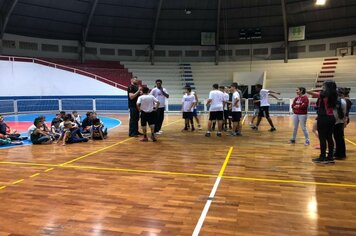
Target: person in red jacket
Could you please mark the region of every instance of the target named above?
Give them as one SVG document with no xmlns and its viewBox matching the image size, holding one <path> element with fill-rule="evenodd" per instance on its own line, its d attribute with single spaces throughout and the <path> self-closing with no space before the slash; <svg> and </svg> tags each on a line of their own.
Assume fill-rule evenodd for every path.
<svg viewBox="0 0 356 236">
<path fill-rule="evenodd" d="M 292 137 L 289 142 L 289 143 L 294 144 L 296 141 L 296 137 L 298 129 L 299 123 L 301 127 L 304 134 L 305 140 L 305 144 L 306 146 L 310 144 L 309 138 L 309 134 L 306 125 L 307 119 L 307 115 L 309 103 L 309 98 L 305 95 L 306 91 L 307 90 L 303 87 L 298 87 L 296 90 L 297 95 L 298 96 L 294 98 L 293 104 L 292 102 L 293 118 L 293 123 L 294 127 Z"/>
</svg>

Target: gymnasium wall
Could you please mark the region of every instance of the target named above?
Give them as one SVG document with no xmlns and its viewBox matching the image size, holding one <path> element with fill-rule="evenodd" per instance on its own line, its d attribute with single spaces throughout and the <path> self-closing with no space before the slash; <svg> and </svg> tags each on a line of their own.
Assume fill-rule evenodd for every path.
<svg viewBox="0 0 356 236">
<path fill-rule="evenodd" d="M 5 34 L 3 42 L 3 54 L 9 55 L 36 57 L 79 59 L 79 41 L 57 40 L 37 38 L 9 34 Z M 254 44 L 234 45 L 221 45 L 220 56 L 220 61 L 240 61 L 259 60 L 284 59 L 284 42 L 280 42 L 264 44 L 259 44 L 255 40 Z M 337 48 L 356 46 L 356 35 L 343 37 L 300 41 L 294 42 L 290 42 L 290 59 L 335 56 Z M 149 45 L 128 45 L 106 44 L 87 42 L 85 58 L 93 60 L 110 60 L 133 61 L 149 61 Z M 188 62 L 211 61 L 215 61 L 215 47 L 209 46 L 168 46 L 156 45 L 155 56 L 156 61 Z"/>
<path fill-rule="evenodd" d="M 63 70 L 57 69 L 42 65 L 26 62 L 20 62 L 0 61 L 0 97 L 43 96 L 51 96 L 55 97 L 68 96 L 123 96 L 127 94 L 127 92 L 91 78 Z"/>
</svg>

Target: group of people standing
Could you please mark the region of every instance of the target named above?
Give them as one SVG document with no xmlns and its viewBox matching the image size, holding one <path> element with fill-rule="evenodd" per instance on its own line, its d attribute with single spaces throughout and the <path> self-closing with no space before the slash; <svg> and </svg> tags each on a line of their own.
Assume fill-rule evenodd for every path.
<svg viewBox="0 0 356 236">
<path fill-rule="evenodd" d="M 151 91 L 146 87 L 142 88 L 138 86 L 138 82 L 137 77 L 133 77 L 127 91 L 128 93 L 128 103 L 130 112 L 129 131 L 129 137 L 135 137 L 143 135 L 143 139 L 141 141 L 148 142 L 147 133 L 147 123 L 150 127 L 151 131 L 151 137 L 152 141 L 156 141 L 156 134 L 163 134 L 161 129 L 164 119 L 165 103 L 165 99 L 170 97 L 166 89 L 162 87 L 162 80 L 156 80 L 156 86 Z M 140 119 L 143 133 L 139 133 L 139 127 L 138 124 Z"/>
<path fill-rule="evenodd" d="M 349 89 L 343 88 L 337 88 L 336 84 L 332 79 L 324 82 L 322 88 L 308 91 L 303 87 L 299 87 L 295 90 L 297 95 L 291 105 L 293 112 L 293 130 L 291 138 L 288 143 L 295 144 L 299 125 L 304 133 L 305 140 L 304 145 L 310 145 L 310 140 L 307 125 L 309 102 L 308 93 L 317 99 L 315 107 L 317 111 L 317 117 L 314 122 L 313 131 L 318 138 L 320 143 L 320 157 L 313 159 L 313 162 L 326 164 L 329 163 L 334 163 L 334 159 L 346 159 L 346 150 L 344 136 L 344 129 L 347 125 L 349 121 L 349 113 L 352 104 L 349 98 Z M 167 91 L 164 87 L 163 89 L 161 80 L 156 80 L 156 86 L 149 92 L 148 87 L 139 88 L 137 84 L 137 79 L 135 76 L 131 81 L 128 91 L 130 114 L 130 121 L 129 136 L 133 137 L 143 135 L 142 141 L 148 141 L 146 128 L 147 122 L 151 129 L 151 140 L 156 141 L 156 135 L 161 133 L 161 128 L 164 118 L 164 111 L 165 99 L 170 97 Z M 225 87 L 214 84 L 206 104 L 209 110 L 209 117 L 205 136 L 210 138 L 217 122 L 217 131 L 216 136 L 221 138 L 223 130 L 227 130 L 228 121 L 231 131 L 228 135 L 233 136 L 237 136 L 241 135 L 242 102 L 242 94 L 238 87 L 238 83 L 232 83 L 231 86 Z M 256 84 L 256 93 L 253 97 L 254 110 L 252 119 L 250 125 L 253 130 L 257 130 L 263 117 L 265 117 L 271 127 L 269 131 L 273 133 L 276 129 L 269 114 L 269 95 L 280 100 L 276 95 L 280 95 L 280 93 L 263 88 L 261 84 Z M 200 124 L 196 113 L 196 109 L 198 102 L 198 98 L 188 85 L 182 99 L 182 114 L 185 121 L 183 131 L 190 130 L 195 131 L 193 117 L 196 117 L 200 129 Z M 138 122 L 141 117 L 142 133 L 138 132 Z M 257 123 L 253 123 L 257 117 Z M 139 114 L 141 110 L 141 116 Z"/>
<path fill-rule="evenodd" d="M 316 148 L 320 148 L 320 154 L 318 158 L 313 159 L 313 162 L 325 164 L 333 163 L 337 160 L 342 160 L 346 158 L 346 148 L 344 134 L 344 130 L 349 122 L 349 114 L 352 104 L 349 95 L 350 89 L 346 88 L 338 88 L 333 80 L 328 80 L 323 83 L 322 88 L 306 91 L 305 87 L 297 87 L 296 92 L 297 96 L 295 97 L 291 106 L 293 111 L 293 130 L 292 137 L 289 142 L 291 144 L 295 144 L 298 127 L 300 126 L 303 132 L 305 139 L 304 145 L 310 145 L 309 134 L 307 127 L 309 100 L 307 93 L 317 99 L 315 106 L 317 116 L 313 125 L 313 132 L 319 140 L 320 145 L 317 145 Z"/>
</svg>

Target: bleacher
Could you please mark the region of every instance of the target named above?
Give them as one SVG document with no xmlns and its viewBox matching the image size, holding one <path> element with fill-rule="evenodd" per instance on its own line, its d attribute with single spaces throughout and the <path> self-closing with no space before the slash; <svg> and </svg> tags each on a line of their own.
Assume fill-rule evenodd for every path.
<svg viewBox="0 0 356 236">
<path fill-rule="evenodd" d="M 190 63 L 195 88 L 199 97 L 200 101 L 207 99 L 209 92 L 212 88 L 212 84 L 217 83 L 223 85 L 228 85 L 233 82 L 233 72 L 266 71 L 266 76 L 265 87 L 281 93 L 280 97 L 288 99 L 296 97 L 295 89 L 302 86 L 308 89 L 314 88 L 325 58 L 308 58 L 306 59 L 297 59 L 291 60 L 287 63 L 281 60 L 269 60 L 253 61 L 252 64 L 248 61 L 242 62 L 221 62 L 218 66 L 211 62 L 194 62 Z M 181 73 L 181 65 L 173 62 L 157 62 L 154 66 L 147 62 L 125 62 L 124 65 L 140 79 L 151 88 L 154 86 L 156 79 L 162 79 L 164 87 L 169 91 L 170 95 L 169 104 L 180 104 L 184 85 L 187 82 L 182 80 Z M 354 65 L 356 65 L 356 56 L 342 57 L 339 60 L 334 78 L 339 86 L 351 87 L 351 97 L 356 97 L 356 69 Z"/>
<path fill-rule="evenodd" d="M 99 60 L 91 61 L 86 61 L 83 63 L 77 60 L 61 59 L 44 59 L 54 63 L 71 67 L 77 69 L 85 71 L 96 75 L 101 76 L 109 80 L 120 84 L 126 86 L 128 86 L 133 75 L 121 64 L 117 61 L 97 61 Z"/>
<path fill-rule="evenodd" d="M 339 57 L 339 61 L 335 74 L 335 78 L 334 78 L 338 86 L 343 87 L 350 87 L 351 89 L 351 97 L 356 97 L 356 56 L 346 56 L 344 57 Z"/>
</svg>

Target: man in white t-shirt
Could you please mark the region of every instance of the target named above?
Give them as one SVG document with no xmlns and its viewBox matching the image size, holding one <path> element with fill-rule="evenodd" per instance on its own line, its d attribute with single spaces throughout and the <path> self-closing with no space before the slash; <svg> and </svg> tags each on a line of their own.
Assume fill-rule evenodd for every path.
<svg viewBox="0 0 356 236">
<path fill-rule="evenodd" d="M 273 124 L 271 117 L 270 119 L 269 111 L 269 107 L 270 105 L 268 100 L 268 96 L 271 96 L 279 100 L 281 99 L 274 95 L 275 94 L 281 95 L 280 94 L 280 93 L 272 91 L 273 90 L 263 89 L 261 84 L 257 84 L 256 87 L 256 92 L 259 92 L 260 98 L 260 108 L 257 121 L 256 126 L 252 127 L 252 129 L 258 130 L 258 127 L 262 119 L 262 117 L 266 117 L 267 120 L 271 127 L 272 128 L 268 131 L 272 132 L 276 131 L 276 129 Z"/>
<path fill-rule="evenodd" d="M 209 112 L 208 130 L 205 135 L 206 137 L 210 137 L 211 135 L 212 125 L 212 121 L 213 121 L 217 120 L 218 124 L 218 129 L 217 136 L 219 137 L 223 136 L 221 135 L 223 120 L 223 114 L 224 104 L 226 101 L 224 97 L 224 93 L 219 90 L 219 86 L 218 84 L 214 84 L 213 86 L 213 90 L 209 92 L 209 97 L 207 101 L 207 106 L 210 105 Z"/>
<path fill-rule="evenodd" d="M 194 94 L 192 94 L 190 86 L 186 88 L 186 92 L 183 96 L 182 101 L 182 105 L 183 119 L 185 119 L 185 128 L 182 130 L 188 130 L 189 122 L 191 123 L 191 131 L 193 131 L 195 130 L 193 120 L 193 111 L 196 104 L 196 98 Z"/>
<path fill-rule="evenodd" d="M 156 137 L 155 136 L 155 120 L 156 122 L 155 112 L 158 108 L 160 104 L 159 100 L 154 97 L 155 96 L 149 95 L 148 96 L 149 89 L 145 86 L 142 90 L 143 95 L 139 97 L 138 96 L 137 105 L 137 110 L 140 111 L 141 115 L 140 114 L 141 122 L 141 127 L 143 131 L 144 137 L 141 141 L 146 142 L 148 141 L 147 134 L 147 130 L 146 126 L 148 122 L 149 125 L 151 130 L 151 138 L 153 142 L 157 141 Z"/>
<path fill-rule="evenodd" d="M 233 94 L 232 97 L 231 105 L 232 107 L 231 118 L 232 116 L 233 127 L 231 135 L 234 136 L 242 135 L 241 134 L 241 128 L 240 121 L 242 116 L 241 97 L 239 92 L 237 83 L 233 83 L 231 86 L 231 90 Z"/>
<path fill-rule="evenodd" d="M 155 83 L 156 83 L 156 87 L 151 90 L 150 95 L 153 95 L 160 103 L 160 105 L 158 109 L 157 108 L 157 113 L 155 125 L 155 133 L 160 134 L 162 133 L 161 129 L 164 118 L 165 104 L 165 99 L 170 97 L 166 89 L 162 87 L 162 80 L 158 79 Z"/>
</svg>

